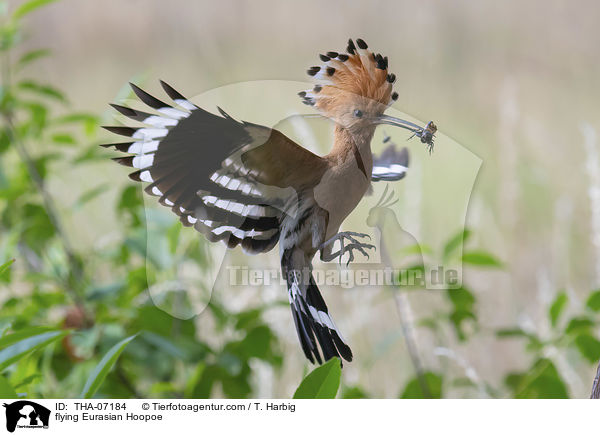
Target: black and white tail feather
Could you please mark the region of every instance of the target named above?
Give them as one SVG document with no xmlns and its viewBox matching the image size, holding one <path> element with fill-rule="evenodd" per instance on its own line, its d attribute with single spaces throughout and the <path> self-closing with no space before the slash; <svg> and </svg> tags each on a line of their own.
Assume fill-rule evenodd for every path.
<svg viewBox="0 0 600 435">
<path fill-rule="evenodd" d="M 287 281 L 289 302 L 298 337 L 305 355 L 309 361 L 320 364 L 334 357 L 342 358 L 349 362 L 353 359 L 352 352 L 330 315 L 324 300 L 314 280 L 310 264 L 302 268 L 294 260 L 294 251 L 290 249 L 283 252 L 281 256 L 281 265 L 282 271 Z"/>
</svg>

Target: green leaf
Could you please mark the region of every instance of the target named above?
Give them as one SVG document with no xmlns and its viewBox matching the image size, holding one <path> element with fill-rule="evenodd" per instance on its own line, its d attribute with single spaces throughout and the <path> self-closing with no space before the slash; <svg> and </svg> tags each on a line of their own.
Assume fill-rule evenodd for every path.
<svg viewBox="0 0 600 435">
<path fill-rule="evenodd" d="M 3 263 L 5 264 L 0 265 L 0 276 L 1 278 L 4 274 L 8 274 L 8 272 L 11 266 L 15 261 L 15 259 L 12 259 L 7 262 Z"/>
<path fill-rule="evenodd" d="M 414 244 L 402 248 L 399 253 L 401 255 L 406 256 L 417 255 L 428 254 L 432 254 L 432 250 L 428 247 L 424 247 L 423 245 L 419 244 Z"/>
<path fill-rule="evenodd" d="M 368 394 L 361 388 L 357 386 L 354 386 L 346 388 L 343 389 L 341 394 L 343 399 L 365 399 L 369 398 Z"/>
<path fill-rule="evenodd" d="M 74 205 L 75 210 L 79 209 L 88 202 L 94 199 L 102 194 L 108 190 L 110 186 L 108 183 L 105 183 L 88 190 L 81 195 L 76 201 Z"/>
<path fill-rule="evenodd" d="M 56 133 L 51 136 L 51 140 L 57 144 L 72 145 L 76 144 L 76 140 L 75 139 L 71 134 L 65 133 Z"/>
<path fill-rule="evenodd" d="M 26 90 L 48 97 L 55 99 L 63 103 L 66 103 L 66 98 L 62 92 L 52 86 L 39 84 L 39 83 L 29 80 L 19 82 L 17 86 L 21 89 Z"/>
<path fill-rule="evenodd" d="M 223 371 L 218 366 L 212 365 L 207 366 L 203 363 L 200 363 L 197 368 L 190 382 L 186 388 L 185 398 L 205 399 L 210 398 L 212 389 L 216 380 L 220 380 Z"/>
<path fill-rule="evenodd" d="M 134 327 L 139 330 L 150 331 L 165 337 L 172 337 L 173 331 L 178 328 L 179 334 L 189 337 L 194 337 L 196 331 L 193 319 L 184 320 L 175 318 L 169 314 L 154 305 L 144 305 L 137 310 L 137 319 L 134 324 Z"/>
<path fill-rule="evenodd" d="M 271 344 L 275 339 L 270 328 L 264 325 L 261 325 L 250 330 L 240 345 L 240 349 L 246 358 L 259 358 L 264 360 L 268 358 L 272 346 Z"/>
<path fill-rule="evenodd" d="M 600 358 L 600 342 L 593 336 L 586 333 L 578 335 L 575 339 L 575 344 L 582 356 L 590 362 L 595 364 Z"/>
<path fill-rule="evenodd" d="M 539 350 L 543 348 L 544 344 L 536 335 L 527 332 L 519 328 L 509 328 L 507 329 L 501 329 L 496 331 L 496 336 L 499 338 L 524 338 L 528 340 L 527 346 L 527 350 L 531 351 L 535 351 Z"/>
<path fill-rule="evenodd" d="M 46 49 L 38 49 L 36 50 L 29 51 L 22 55 L 18 61 L 17 64 L 18 67 L 23 67 L 32 62 L 36 60 L 46 56 L 50 54 L 50 50 Z"/>
<path fill-rule="evenodd" d="M 106 158 L 106 155 L 102 152 L 100 147 L 91 146 L 89 147 L 85 147 L 81 148 L 81 152 L 76 155 L 72 160 L 72 164 L 80 164 L 85 162 L 89 162 L 102 160 Z"/>
<path fill-rule="evenodd" d="M 462 230 L 464 231 L 460 231 L 448 240 L 444 247 L 443 254 L 443 258 L 446 262 L 457 250 L 461 245 L 465 243 L 470 236 L 471 232 L 467 229 Z"/>
<path fill-rule="evenodd" d="M 13 22 L 8 22 L 4 19 L 3 23 L 0 27 L 0 51 L 7 51 L 15 46 L 20 40 L 20 33 L 17 25 Z"/>
<path fill-rule="evenodd" d="M 462 257 L 463 264 L 465 263 L 476 266 L 489 267 L 495 267 L 499 268 L 503 266 L 501 262 L 489 253 L 482 251 L 470 251 L 464 253 Z"/>
<path fill-rule="evenodd" d="M 22 104 L 26 110 L 30 113 L 30 122 L 26 126 L 27 128 L 23 134 L 32 134 L 37 135 L 46 127 L 48 115 L 48 109 L 42 104 L 35 102 L 26 102 Z"/>
<path fill-rule="evenodd" d="M 447 291 L 447 295 L 454 306 L 458 309 L 462 309 L 466 311 L 471 311 L 476 301 L 475 297 L 472 292 L 464 287 L 456 289 L 451 289 Z"/>
<path fill-rule="evenodd" d="M 305 377 L 297 389 L 293 397 L 295 399 L 331 399 L 335 398 L 340 384 L 341 372 L 341 361 L 337 358 L 332 358 L 325 364 L 315 369 Z"/>
<path fill-rule="evenodd" d="M 231 398 L 248 398 L 252 390 L 249 377 L 251 372 L 250 367 L 246 364 L 244 364 L 239 375 L 235 376 L 224 376 L 221 381 L 222 390 L 226 397 Z"/>
<path fill-rule="evenodd" d="M 129 342 L 133 340 L 137 335 L 132 336 L 128 337 L 114 345 L 104 356 L 92 372 L 86 382 L 81 394 L 82 398 L 88 399 L 92 398 L 106 377 Z"/>
<path fill-rule="evenodd" d="M 519 328 L 507 328 L 505 329 L 500 329 L 496 331 L 496 336 L 500 338 L 519 337 L 525 337 L 523 338 L 529 337 L 529 334 Z"/>
<path fill-rule="evenodd" d="M 466 334 L 463 328 L 464 321 L 472 320 L 475 321 L 477 317 L 474 311 L 476 299 L 472 292 L 464 287 L 457 289 L 451 289 L 446 292 L 447 297 L 449 298 L 453 306 L 451 313 L 449 314 L 449 318 L 453 325 L 457 334 L 458 338 L 462 341 L 466 339 Z"/>
<path fill-rule="evenodd" d="M 0 398 L 5 399 L 14 399 L 18 397 L 17 394 L 13 388 L 4 377 L 0 375 Z"/>
<path fill-rule="evenodd" d="M 96 130 L 98 126 L 100 121 L 99 117 L 93 114 L 81 112 L 77 112 L 62 116 L 53 120 L 52 122 L 57 125 L 72 124 L 80 124 L 83 126 L 85 134 L 89 136 L 93 135 Z"/>
<path fill-rule="evenodd" d="M 416 377 L 409 381 L 400 397 L 400 398 L 405 399 L 442 398 L 442 377 L 438 374 L 431 372 L 427 372 L 423 374 L 423 380 L 426 384 L 427 394 L 423 391 L 420 380 Z"/>
<path fill-rule="evenodd" d="M 588 298 L 586 304 L 587 307 L 594 311 L 600 311 L 600 289 L 597 290 L 592 292 Z"/>
<path fill-rule="evenodd" d="M 11 145 L 11 137 L 8 132 L 7 128 L 0 130 L 0 153 L 3 153 L 7 151 Z"/>
<path fill-rule="evenodd" d="M 69 331 L 50 331 L 39 333 L 42 328 L 31 328 L 29 329 L 20 331 L 4 336 L 0 340 L 0 367 L 1 371 L 26 355 L 68 335 Z"/>
<path fill-rule="evenodd" d="M 186 360 L 188 357 L 188 353 L 186 348 L 183 348 L 177 345 L 170 339 L 168 339 L 158 334 L 152 333 L 154 332 L 144 331 L 141 337 L 143 338 L 151 344 L 157 347 L 160 351 L 170 355 L 180 360 Z"/>
<path fill-rule="evenodd" d="M 588 318 L 584 317 L 577 317 L 570 320 L 565 330 L 566 333 L 573 335 L 585 332 L 587 332 L 594 326 L 594 322 Z"/>
<path fill-rule="evenodd" d="M 568 302 L 568 298 L 565 292 L 560 292 L 556 297 L 549 310 L 549 315 L 552 327 L 555 327 L 561 314 L 566 306 L 567 302 Z"/>
<path fill-rule="evenodd" d="M 23 216 L 23 220 L 27 225 L 27 230 L 23 234 L 23 239 L 27 245 L 35 250 L 35 252 L 38 252 L 51 240 L 55 233 L 55 229 L 44 207 L 38 204 L 25 204 L 20 211 Z"/>
<path fill-rule="evenodd" d="M 88 123 L 92 123 L 96 124 L 99 122 L 99 118 L 95 115 L 90 113 L 80 112 L 76 112 L 78 113 L 73 113 L 56 118 L 54 121 L 57 124 Z"/>
<path fill-rule="evenodd" d="M 174 255 L 176 252 L 179 241 L 179 237 L 181 230 L 182 226 L 180 222 L 177 222 L 168 229 L 166 233 L 167 238 L 169 247 L 169 252 Z"/>
<path fill-rule="evenodd" d="M 514 398 L 529 398 L 538 399 L 561 398 L 568 398 L 568 392 L 566 387 L 555 366 L 549 359 L 541 358 L 535 362 L 528 372 L 522 373 L 512 373 L 505 377 L 505 384 L 511 389 Z"/>
<path fill-rule="evenodd" d="M 13 19 L 17 20 L 30 13 L 41 7 L 42 7 L 57 0 L 31 0 L 24 3 L 17 8 L 13 13 Z"/>
<path fill-rule="evenodd" d="M 0 349 L 3 349 L 19 341 L 32 336 L 46 332 L 55 331 L 51 328 L 47 327 L 36 326 L 31 328 L 21 329 L 11 333 L 3 335 L 0 339 Z"/>
<path fill-rule="evenodd" d="M 129 215 L 133 226 L 136 226 L 140 220 L 137 214 L 138 210 L 143 207 L 143 201 L 140 188 L 133 185 L 131 185 L 122 190 L 116 209 L 119 214 Z"/>
<path fill-rule="evenodd" d="M 35 373 L 33 374 L 28 376 L 23 379 L 17 384 L 16 384 L 14 388 L 15 390 L 19 390 L 21 388 L 25 387 L 30 384 L 35 380 L 38 379 L 42 379 L 42 375 L 39 373 Z"/>
</svg>

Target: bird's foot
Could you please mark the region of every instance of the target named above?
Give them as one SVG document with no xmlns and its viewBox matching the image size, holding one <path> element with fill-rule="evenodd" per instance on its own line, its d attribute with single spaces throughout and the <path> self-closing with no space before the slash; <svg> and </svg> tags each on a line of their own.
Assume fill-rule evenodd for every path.
<svg viewBox="0 0 600 435">
<path fill-rule="evenodd" d="M 352 232 L 340 232 L 322 244 L 320 247 L 322 254 L 321 258 L 325 261 L 330 261 L 338 257 L 341 265 L 343 256 L 348 252 L 348 260 L 345 266 L 348 266 L 350 262 L 354 261 L 354 255 L 353 250 L 357 250 L 368 259 L 369 255 L 366 249 L 376 249 L 375 245 L 361 242 L 356 238 L 365 238 L 363 237 L 372 238 L 367 234 Z M 334 244 L 337 239 L 340 243 L 340 249 L 337 251 L 327 255 L 322 253 L 326 252 L 322 249 Z M 345 244 L 345 240 L 349 241 L 351 243 Z"/>
</svg>

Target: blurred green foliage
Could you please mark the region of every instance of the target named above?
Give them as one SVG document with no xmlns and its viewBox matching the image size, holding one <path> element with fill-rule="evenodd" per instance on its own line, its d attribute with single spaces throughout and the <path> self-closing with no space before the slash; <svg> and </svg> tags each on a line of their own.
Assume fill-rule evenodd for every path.
<svg viewBox="0 0 600 435">
<path fill-rule="evenodd" d="M 270 367 L 276 375 L 284 361 L 277 335 L 265 321 L 262 314 L 272 306 L 257 306 L 234 312 L 226 308 L 214 294 L 203 315 L 209 316 L 220 339 L 207 342 L 194 319 L 174 318 L 159 308 L 149 296 L 146 260 L 153 270 L 170 270 L 184 258 L 192 260 L 201 268 L 210 260 L 199 237 L 184 243 L 180 239 L 181 224 L 162 223 L 157 218 L 160 255 L 146 253 L 147 223 L 140 189 L 132 185 L 122 189 L 114 207 L 127 232 L 100 252 L 75 248 L 64 228 L 64 219 L 107 191 L 109 184 L 102 181 L 73 200 L 71 207 L 59 209 L 45 182 L 60 161 L 76 168 L 107 159 L 98 145 L 98 115 L 71 111 L 68 99 L 58 88 L 29 77 L 31 65 L 52 53 L 42 48 L 16 55 L 23 36 L 22 26 L 25 16 L 51 1 L 35 0 L 23 3 L 9 15 L 6 3 L 0 0 L 0 50 L 2 74 L 0 92 L 0 289 L 12 288 L 11 295 L 0 293 L 0 397 L 102 397 L 119 398 L 148 397 L 165 398 L 252 397 L 256 392 L 255 361 Z M 571 317 L 565 314 L 570 302 L 566 293 L 561 291 L 548 309 L 550 337 L 517 326 L 491 332 L 499 339 L 522 339 L 531 363 L 521 371 L 505 374 L 503 385 L 497 386 L 472 376 L 458 377 L 449 370 L 428 368 L 397 388 L 399 398 L 445 397 L 458 391 L 482 390 L 492 397 L 541 398 L 569 397 L 569 391 L 553 357 L 557 350 L 590 365 L 600 360 L 600 343 L 596 331 L 600 325 L 600 290 L 592 293 L 583 309 L 574 308 Z M 443 309 L 417 321 L 417 327 L 434 332 L 439 347 L 449 347 L 453 338 L 465 343 L 483 333 L 477 313 L 477 294 L 466 282 L 459 289 L 445 291 Z M 337 358 L 312 371 L 299 385 L 294 398 L 370 398 L 369 385 L 345 385 Z M 468 248 L 472 231 L 466 230 L 451 236 L 438 254 L 445 263 L 460 261 L 469 268 L 502 269 L 503 263 L 484 250 Z M 422 246 L 423 252 L 434 253 L 432 249 Z M 414 291 L 400 288 L 393 291 Z"/>
<path fill-rule="evenodd" d="M 427 372 L 422 374 L 425 382 L 426 382 L 428 391 L 426 395 L 418 379 L 414 377 L 405 387 L 399 398 L 408 399 L 437 398 L 442 398 L 442 377 L 438 374 L 431 372 Z"/>
<path fill-rule="evenodd" d="M 600 322 L 599 310 L 600 290 L 596 290 L 589 295 L 584 311 L 566 318 L 563 313 L 568 306 L 569 300 L 566 292 L 559 292 L 548 309 L 548 319 L 552 329 L 549 336 L 542 337 L 535 331 L 528 331 L 521 327 L 498 330 L 496 334 L 501 338 L 512 338 L 516 337 L 524 340 L 526 351 L 532 355 L 532 362 L 530 367 L 521 372 L 509 373 L 505 378 L 506 387 L 510 389 L 513 396 L 519 398 L 565 398 L 569 397 L 568 389 L 554 362 L 548 355 L 557 354 L 575 355 L 591 364 L 597 364 L 600 359 L 600 343 L 597 332 Z"/>
<path fill-rule="evenodd" d="M 411 379 L 400 394 L 400 398 L 429 398 L 444 397 L 443 393 L 452 387 L 455 392 L 472 390 L 484 393 L 485 397 L 540 398 L 570 398 L 568 386 L 558 369 L 555 359 L 558 355 L 567 355 L 585 364 L 596 365 L 600 359 L 600 343 L 597 332 L 600 322 L 600 289 L 590 293 L 583 312 L 578 308 L 570 318 L 564 318 L 570 302 L 566 292 L 558 292 L 547 311 L 548 322 L 551 327 L 550 336 L 543 335 L 538 331 L 525 329 L 520 326 L 499 329 L 491 332 L 499 339 L 524 339 L 526 352 L 532 363 L 521 371 L 508 373 L 504 377 L 504 386 L 493 385 L 484 379 L 475 379 L 472 369 L 451 352 L 449 356 L 453 357 L 468 374 L 464 378 L 452 376 L 450 371 L 438 372 L 427 371 Z M 477 297 L 466 281 L 460 288 L 445 291 L 449 309 L 418 320 L 418 325 L 431 330 L 436 334 L 439 347 L 449 349 L 450 340 L 445 332 L 450 324 L 459 342 L 465 342 L 485 334 L 477 314 Z M 441 251 L 441 257 L 448 264 L 459 255 L 465 268 L 502 269 L 502 262 L 490 253 L 469 248 L 470 230 L 463 230 L 449 238 Z M 464 250 L 459 249 L 464 243 Z"/>
<path fill-rule="evenodd" d="M 15 50 L 22 37 L 21 19 L 48 1 L 33 1 L 23 4 L 9 16 L 3 1 L 4 14 L 0 34 L 3 75 L 0 91 L 0 232 L 0 286 L 15 290 L 0 300 L 0 396 L 49 397 L 151 397 L 204 398 L 219 395 L 238 398 L 251 397 L 256 390 L 251 369 L 254 360 L 259 360 L 277 370 L 283 360 L 276 335 L 261 317 L 268 306 L 253 307 L 239 312 L 229 312 L 214 296 L 205 315 L 210 316 L 223 339 L 210 344 L 200 339 L 195 321 L 175 318 L 158 308 L 147 295 L 148 281 L 145 263 L 158 270 L 176 265 L 182 256 L 193 259 L 200 266 L 206 263 L 205 252 L 199 237 L 183 245 L 178 242 L 180 223 L 166 227 L 160 242 L 166 246 L 160 256 L 146 255 L 147 220 L 139 188 L 130 185 L 119 194 L 115 208 L 128 234 L 101 251 L 86 251 L 74 246 L 64 228 L 66 218 L 109 188 L 105 181 L 74 199 L 72 207 L 59 209 L 45 181 L 57 162 L 68 162 L 73 168 L 107 160 L 97 138 L 99 118 L 96 114 L 72 112 L 66 96 L 50 85 L 27 77 L 29 65 L 50 54 L 48 50 L 34 50 L 15 57 Z M 106 283 L 107 270 L 111 280 Z"/>
</svg>

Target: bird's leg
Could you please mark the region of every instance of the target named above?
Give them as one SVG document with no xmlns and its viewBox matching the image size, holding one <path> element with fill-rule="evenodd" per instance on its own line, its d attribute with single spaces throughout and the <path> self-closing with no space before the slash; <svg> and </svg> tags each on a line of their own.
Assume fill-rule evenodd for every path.
<svg viewBox="0 0 600 435">
<path fill-rule="evenodd" d="M 334 260 L 338 256 L 340 264 L 345 253 L 348 253 L 349 257 L 346 265 L 349 265 L 350 262 L 354 261 L 354 257 L 353 250 L 356 249 L 368 259 L 369 255 L 365 249 L 377 249 L 374 245 L 361 242 L 356 239 L 356 237 L 365 237 L 372 238 L 367 234 L 352 232 L 340 232 L 322 244 L 319 248 L 321 251 L 320 259 L 327 262 Z M 337 239 L 340 243 L 340 249 L 333 253 L 333 245 Z M 343 242 L 346 238 L 350 243 L 346 244 Z"/>
</svg>

